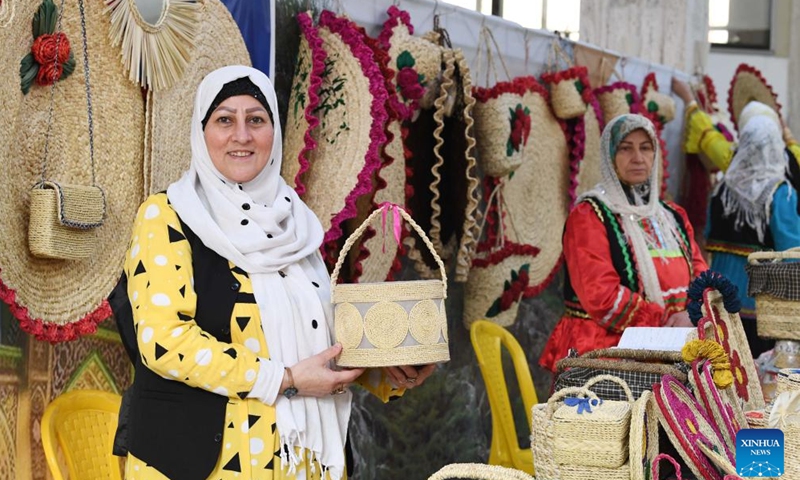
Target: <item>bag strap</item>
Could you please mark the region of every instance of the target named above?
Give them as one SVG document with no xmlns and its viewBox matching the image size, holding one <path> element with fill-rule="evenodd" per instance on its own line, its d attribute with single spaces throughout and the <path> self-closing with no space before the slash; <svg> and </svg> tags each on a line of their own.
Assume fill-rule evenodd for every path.
<svg viewBox="0 0 800 480">
<path fill-rule="evenodd" d="M 669 455 L 664 453 L 660 453 L 653 459 L 651 469 L 652 474 L 651 478 L 655 480 L 660 478 L 659 464 L 661 460 L 667 460 L 672 463 L 675 469 L 676 475 L 677 480 L 682 480 L 681 469 L 680 465 L 673 457 Z"/>
<path fill-rule="evenodd" d="M 557 403 L 569 395 L 580 395 L 599 402 L 602 400 L 592 391 L 583 387 L 568 387 L 557 391 L 548 399 L 546 409 L 547 419 L 551 418 L 556 408 Z"/>
<path fill-rule="evenodd" d="M 791 259 L 800 259 L 800 247 L 795 247 L 782 251 L 777 252 L 773 251 L 755 252 L 748 255 L 748 263 L 752 265 L 757 265 L 761 263 L 761 261 L 767 261 L 767 260 L 775 262 L 780 260 Z"/>
<path fill-rule="evenodd" d="M 585 389 L 590 389 L 597 383 L 604 381 L 610 381 L 616 383 L 621 386 L 627 397 L 629 402 L 634 402 L 635 400 L 631 391 L 627 383 L 622 379 L 618 377 L 612 375 L 606 374 L 602 374 L 594 377 L 588 380 L 584 386 Z"/>
</svg>

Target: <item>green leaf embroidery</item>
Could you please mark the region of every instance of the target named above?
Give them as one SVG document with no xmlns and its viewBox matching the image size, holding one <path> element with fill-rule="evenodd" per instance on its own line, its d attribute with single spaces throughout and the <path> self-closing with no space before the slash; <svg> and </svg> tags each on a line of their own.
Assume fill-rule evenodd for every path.
<svg viewBox="0 0 800 480">
<path fill-rule="evenodd" d="M 517 281 L 519 277 L 518 278 L 518 273 L 514 270 L 512 268 L 511 272 L 511 276 L 512 282 Z"/>
<path fill-rule="evenodd" d="M 631 105 L 633 104 L 633 96 L 631 92 L 627 93 L 625 97 L 628 104 Z"/>
<path fill-rule="evenodd" d="M 39 66 L 35 61 L 32 53 L 28 53 L 21 61 L 20 66 L 20 74 L 21 80 L 20 84 L 23 94 L 27 94 L 29 91 L 38 73 Z"/>
<path fill-rule="evenodd" d="M 504 291 L 509 290 L 510 290 L 511 286 L 510 282 L 507 280 L 505 280 L 504 283 Z"/>
<path fill-rule="evenodd" d="M 500 298 L 496 299 L 487 311 L 485 315 L 488 318 L 492 318 L 496 316 L 501 313 L 501 300 Z"/>
<path fill-rule="evenodd" d="M 70 55 L 67 61 L 62 65 L 63 67 L 62 75 L 60 76 L 59 80 L 63 80 L 73 73 L 74 69 L 75 71 L 76 62 L 73 54 L 70 51 Z"/>
<path fill-rule="evenodd" d="M 574 83 L 577 90 L 580 94 L 582 94 L 585 88 L 583 84 L 580 80 L 576 80 Z"/>
<path fill-rule="evenodd" d="M 656 112 L 659 110 L 659 106 L 658 105 L 655 101 L 652 100 L 647 103 L 647 108 L 649 112 Z"/>
<path fill-rule="evenodd" d="M 398 57 L 396 62 L 398 69 L 409 67 L 415 67 L 415 60 L 412 55 L 409 51 L 405 50 Z"/>
<path fill-rule="evenodd" d="M 55 31 L 57 22 L 57 8 L 52 0 L 44 0 L 34 15 L 32 25 L 32 31 L 34 39 L 44 34 L 51 34 Z"/>
<path fill-rule="evenodd" d="M 507 140 L 506 151 L 506 155 L 508 156 L 512 156 L 515 150 L 514 149 L 511 140 L 509 140 L 511 139 Z"/>
</svg>

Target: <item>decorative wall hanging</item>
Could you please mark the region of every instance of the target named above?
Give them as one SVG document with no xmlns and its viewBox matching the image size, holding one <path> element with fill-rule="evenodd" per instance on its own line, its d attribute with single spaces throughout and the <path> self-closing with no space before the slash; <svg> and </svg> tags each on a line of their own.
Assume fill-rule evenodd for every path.
<svg viewBox="0 0 800 480">
<path fill-rule="evenodd" d="M 309 169 L 298 179 L 284 172 L 299 171 L 287 165 L 293 162 L 291 158 L 286 158 L 283 176 L 290 182 L 294 179 L 298 191 L 305 189 L 301 197 L 320 219 L 325 232 L 323 254 L 330 267 L 336 259 L 339 249 L 334 242 L 342 236 L 342 223 L 357 215 L 357 201 L 361 196 L 372 192 L 372 177 L 381 165 L 381 149 L 386 140 L 384 126 L 388 118 L 385 105 L 388 95 L 380 69 L 358 26 L 351 21 L 326 10 L 321 13 L 318 25 L 318 34 L 326 54 L 325 65 L 319 90 L 319 102 L 315 110 L 320 124 L 309 132 L 317 146 L 308 152 Z"/>
<path fill-rule="evenodd" d="M 533 161 L 522 165 L 505 180 L 504 194 L 508 213 L 513 219 L 516 229 L 507 229 L 511 242 L 538 247 L 539 253 L 531 263 L 529 271 L 530 283 L 525 292 L 525 298 L 537 295 L 548 285 L 560 268 L 562 257 L 562 233 L 568 212 L 569 162 L 567 143 L 563 133 L 563 124 L 553 114 L 548 103 L 549 95 L 540 84 L 531 100 L 531 130 L 529 142 L 533 147 L 534 154 Z"/>
<path fill-rule="evenodd" d="M 21 90 L 25 95 L 29 92 L 34 82 L 40 86 L 50 86 L 72 74 L 76 65 L 69 39 L 63 31 L 57 31 L 59 15 L 59 11 L 52 0 L 44 0 L 40 5 L 32 20 L 32 29 L 34 40 L 29 53 L 22 58 L 19 69 Z"/>
<path fill-rule="evenodd" d="M 688 292 L 689 301 L 687 307 L 690 317 L 698 326 L 698 338 L 703 339 L 712 339 L 723 346 L 730 360 L 736 394 L 744 406 L 745 411 L 760 409 L 764 407 L 764 401 L 754 362 L 738 312 L 741 308 L 736 287 L 728 280 L 715 272 L 710 271 L 704 272 L 691 283 Z"/>
<path fill-rule="evenodd" d="M 484 182 L 488 197 L 486 200 L 487 208 L 483 215 L 479 235 L 486 232 L 486 239 L 478 245 L 477 252 L 472 262 L 465 288 L 463 320 L 464 326 L 469 329 L 476 320 L 487 320 L 502 326 L 506 327 L 514 324 L 523 295 L 530 282 L 529 272 L 531 260 L 540 252 L 537 248 L 529 245 L 520 245 L 507 240 L 504 229 L 504 221 L 508 220 L 513 225 L 510 218 L 502 218 L 505 209 L 503 197 L 503 183 L 487 177 Z"/>
<path fill-rule="evenodd" d="M 730 116 L 732 122 L 738 131 L 738 119 L 743 108 L 751 101 L 755 100 L 765 104 L 773 108 L 777 113 L 780 118 L 782 105 L 777 100 L 777 96 L 772 87 L 766 80 L 760 70 L 748 64 L 742 63 L 738 67 L 731 81 L 728 93 L 728 109 Z"/>
<path fill-rule="evenodd" d="M 194 40 L 194 48 L 191 59 L 184 69 L 181 81 L 168 88 L 148 92 L 147 119 L 147 142 L 144 174 L 147 195 L 163 191 L 172 183 L 178 180 L 189 167 L 192 155 L 189 141 L 191 125 L 187 119 L 191 118 L 194 105 L 193 101 L 197 86 L 208 73 L 224 66 L 234 64 L 250 66 L 250 57 L 237 26 L 224 4 L 219 0 L 205 0 L 198 23 L 200 29 Z"/>
<path fill-rule="evenodd" d="M 100 2 L 85 2 L 85 17 L 89 62 L 104 68 L 91 70 L 95 161 L 97 165 L 96 183 L 105 187 L 108 215 L 102 228 L 97 231 L 98 250 L 90 259 L 69 262 L 32 257 L 27 247 L 28 199 L 30 186 L 40 180 L 51 92 L 49 88 L 33 88 L 24 97 L 19 87 L 19 60 L 31 50 L 30 22 L 39 6 L 36 2 L 14 2 L 16 19 L 8 29 L 0 30 L 0 58 L 4 67 L 0 69 L 0 105 L 7 114 L 7 123 L 0 132 L 0 158 L 5 166 L 0 181 L 0 209 L 5 233 L 0 240 L 0 296 L 24 330 L 39 339 L 54 342 L 70 340 L 95 331 L 97 323 L 112 315 L 106 298 L 118 280 L 125 252 L 129 245 L 132 220 L 142 199 L 141 169 L 144 122 L 144 110 L 140 88 L 130 83 L 117 59 L 119 54 L 108 42 L 109 25 Z M 75 74 L 55 84 L 53 107 L 53 125 L 49 140 L 48 177 L 69 184 L 92 184 L 89 164 L 87 102 L 83 62 L 77 62 Z M 61 10 L 63 31 L 69 39 L 81 39 L 81 22 L 78 2 L 66 2 Z"/>
<path fill-rule="evenodd" d="M 128 73 L 128 78 L 142 87 L 158 91 L 169 88 L 181 81 L 194 53 L 196 35 L 201 31 L 201 17 L 205 2 L 196 0 L 162 0 L 146 2 L 134 0 L 106 0 L 106 11 L 110 18 L 111 27 L 109 31 L 109 37 L 113 46 L 121 48 L 121 60 Z"/>
<path fill-rule="evenodd" d="M 604 123 L 606 123 L 620 115 L 630 113 L 639 113 L 640 103 L 638 91 L 635 85 L 623 81 L 619 81 L 609 85 L 603 86 L 596 89 L 594 91 L 602 111 Z"/>
</svg>

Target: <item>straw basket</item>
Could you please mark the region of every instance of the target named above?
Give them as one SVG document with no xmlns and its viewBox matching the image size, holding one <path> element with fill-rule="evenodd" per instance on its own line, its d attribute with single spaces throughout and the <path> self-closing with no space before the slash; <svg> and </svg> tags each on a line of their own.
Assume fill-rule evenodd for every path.
<svg viewBox="0 0 800 480">
<path fill-rule="evenodd" d="M 776 396 L 782 393 L 800 390 L 800 369 L 780 369 L 777 378 L 777 385 Z"/>
<path fill-rule="evenodd" d="M 790 479 L 796 479 L 800 478 L 800 425 L 795 423 L 782 426 L 779 428 L 784 434 L 784 474 L 779 478 Z M 746 412 L 748 427 L 756 429 L 769 428 L 769 419 L 770 415 L 769 411 L 760 410 Z M 742 478 L 759 478 L 754 476 L 747 477 L 743 471 Z"/>
<path fill-rule="evenodd" d="M 669 96 L 659 92 L 655 89 L 651 88 L 646 91 L 643 96 L 643 103 L 645 110 L 655 115 L 656 115 L 663 124 L 668 122 L 674 119 L 676 109 L 674 100 Z"/>
<path fill-rule="evenodd" d="M 657 406 L 651 391 L 646 391 L 633 403 L 631 417 L 631 424 L 629 438 L 629 460 L 631 480 L 649 480 L 650 465 L 659 453 L 659 444 Z"/>
<path fill-rule="evenodd" d="M 593 412 L 601 408 L 617 408 L 616 404 L 625 403 L 628 407 L 626 427 L 630 426 L 630 404 L 626 402 L 604 402 L 590 389 L 594 384 L 605 379 L 623 384 L 623 380 L 607 375 L 601 375 L 592 379 L 583 387 L 571 387 L 560 390 L 550 397 L 547 403 L 535 405 L 532 409 L 532 426 L 531 443 L 535 469 L 539 477 L 544 479 L 579 480 L 591 479 L 608 480 L 630 480 L 630 468 L 627 462 L 617 467 L 608 467 L 577 465 L 576 460 L 583 463 L 607 449 L 607 439 L 603 437 L 602 422 L 594 423 L 589 418 L 592 414 L 584 413 L 585 418 L 568 420 L 565 414 L 559 421 L 555 417 L 556 410 L 562 407 L 565 398 L 569 395 L 576 395 L 590 406 Z M 587 439 L 580 442 L 573 442 L 572 448 L 579 447 L 584 452 L 581 458 L 558 451 L 565 446 L 564 438 L 559 434 L 563 429 L 567 435 L 581 434 L 580 438 Z M 612 447 L 615 451 L 622 442 L 612 440 Z M 625 453 L 628 453 L 627 430 L 625 430 Z M 575 427 L 582 427 L 574 430 L 564 423 L 575 423 Z M 559 464 L 557 457 L 571 464 Z M 602 407 L 608 403 L 610 407 Z"/>
<path fill-rule="evenodd" d="M 104 192 L 97 186 L 63 185 L 53 182 L 44 182 L 31 189 L 30 219 L 28 236 L 30 252 L 38 257 L 58 259 L 77 260 L 91 257 L 96 253 L 97 243 L 97 234 L 94 229 L 102 225 L 105 217 L 106 209 Z"/>
<path fill-rule="evenodd" d="M 542 80 L 550 86 L 551 101 L 551 105 L 556 116 L 561 119 L 569 119 L 583 116 L 587 107 L 586 94 L 589 89 L 588 72 L 586 66 L 576 66 L 559 72 L 546 74 L 542 75 Z"/>
<path fill-rule="evenodd" d="M 796 248 L 781 252 L 756 252 L 749 255 L 746 270 L 750 279 L 748 286 L 748 295 L 756 297 L 757 327 L 759 337 L 790 340 L 800 340 L 800 291 L 800 263 L 784 261 L 787 260 L 800 259 L 800 248 Z"/>
<path fill-rule="evenodd" d="M 447 281 L 444 265 L 424 232 L 403 209 L 395 205 L 385 204 L 370 215 L 353 233 L 347 240 L 340 254 L 331 278 L 336 340 L 344 347 L 337 361 L 337 365 L 345 367 L 374 367 L 430 364 L 449 360 L 445 304 Z M 381 214 L 387 219 L 387 215 L 391 217 L 395 234 L 399 234 L 400 217 L 406 220 L 422 239 L 439 265 L 442 280 L 347 284 L 337 284 L 338 275 L 349 250 L 363 234 L 371 222 Z"/>
<path fill-rule="evenodd" d="M 620 115 L 630 113 L 638 113 L 639 101 L 639 97 L 636 86 L 632 84 L 624 82 L 617 82 L 610 85 L 600 87 L 594 90 L 595 95 L 597 98 L 603 113 L 603 119 L 606 123 Z"/>
</svg>

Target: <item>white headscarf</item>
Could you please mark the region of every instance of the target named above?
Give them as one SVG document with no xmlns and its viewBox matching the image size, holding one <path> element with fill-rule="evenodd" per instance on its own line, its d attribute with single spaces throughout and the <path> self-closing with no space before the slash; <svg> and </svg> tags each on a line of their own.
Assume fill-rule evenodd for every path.
<svg viewBox="0 0 800 480">
<path fill-rule="evenodd" d="M 753 118 L 757 116 L 765 116 L 773 121 L 779 129 L 782 128 L 781 121 L 776 111 L 766 104 L 756 101 L 749 101 L 741 111 L 737 123 L 739 132 L 743 132 L 748 122 Z"/>
<path fill-rule="evenodd" d="M 196 233 L 206 246 L 247 272 L 251 279 L 271 360 L 277 365 L 289 366 L 332 346 L 332 309 L 330 305 L 330 279 L 319 252 L 323 237 L 322 225 L 314 214 L 280 176 L 282 157 L 282 141 L 276 96 L 271 81 L 257 69 L 241 66 L 228 66 L 209 73 L 198 87 L 191 127 L 192 158 L 190 168 L 183 177 L 168 188 L 169 200 L 181 219 Z M 205 142 L 202 121 L 213 100 L 225 84 L 247 76 L 264 94 L 273 115 L 274 138 L 270 159 L 262 171 L 251 181 L 240 185 L 227 179 L 214 167 Z M 309 472 L 295 470 L 299 460 L 295 454 L 295 447 L 308 448 L 336 480 L 342 477 L 345 465 L 344 448 L 352 395 L 348 393 L 319 398 L 298 396 L 288 400 L 280 394 L 275 402 L 277 427 L 281 438 L 283 466 L 303 479 Z M 312 319 L 317 321 L 318 328 L 312 328 Z M 251 205 L 247 211 L 242 208 L 244 203 Z"/>
<path fill-rule="evenodd" d="M 680 248 L 679 233 L 674 215 L 662 206 L 658 197 L 660 182 L 659 168 L 661 157 L 658 140 L 652 122 L 642 115 L 623 114 L 611 120 L 604 129 L 601 142 L 601 168 L 602 180 L 591 190 L 582 195 L 578 201 L 591 196 L 601 201 L 615 214 L 620 216 L 623 230 L 633 249 L 639 273 L 642 279 L 646 298 L 664 307 L 662 290 L 650 251 L 676 250 Z M 616 173 L 615 160 L 618 145 L 628 134 L 641 129 L 650 137 L 654 148 L 654 161 L 649 181 L 641 186 L 632 186 L 635 204 L 631 204 Z M 655 233 L 650 235 L 639 222 L 647 222 Z"/>
<path fill-rule="evenodd" d="M 771 205 L 775 189 L 785 180 L 788 161 L 781 130 L 772 115 L 754 115 L 749 118 L 740 133 L 738 147 L 729 167 L 718 187 L 715 194 L 725 185 L 721 198 L 725 217 L 734 216 L 734 229 L 739 230 L 745 223 L 757 232 L 759 240 L 763 242 L 766 228 L 769 223 Z"/>
</svg>

